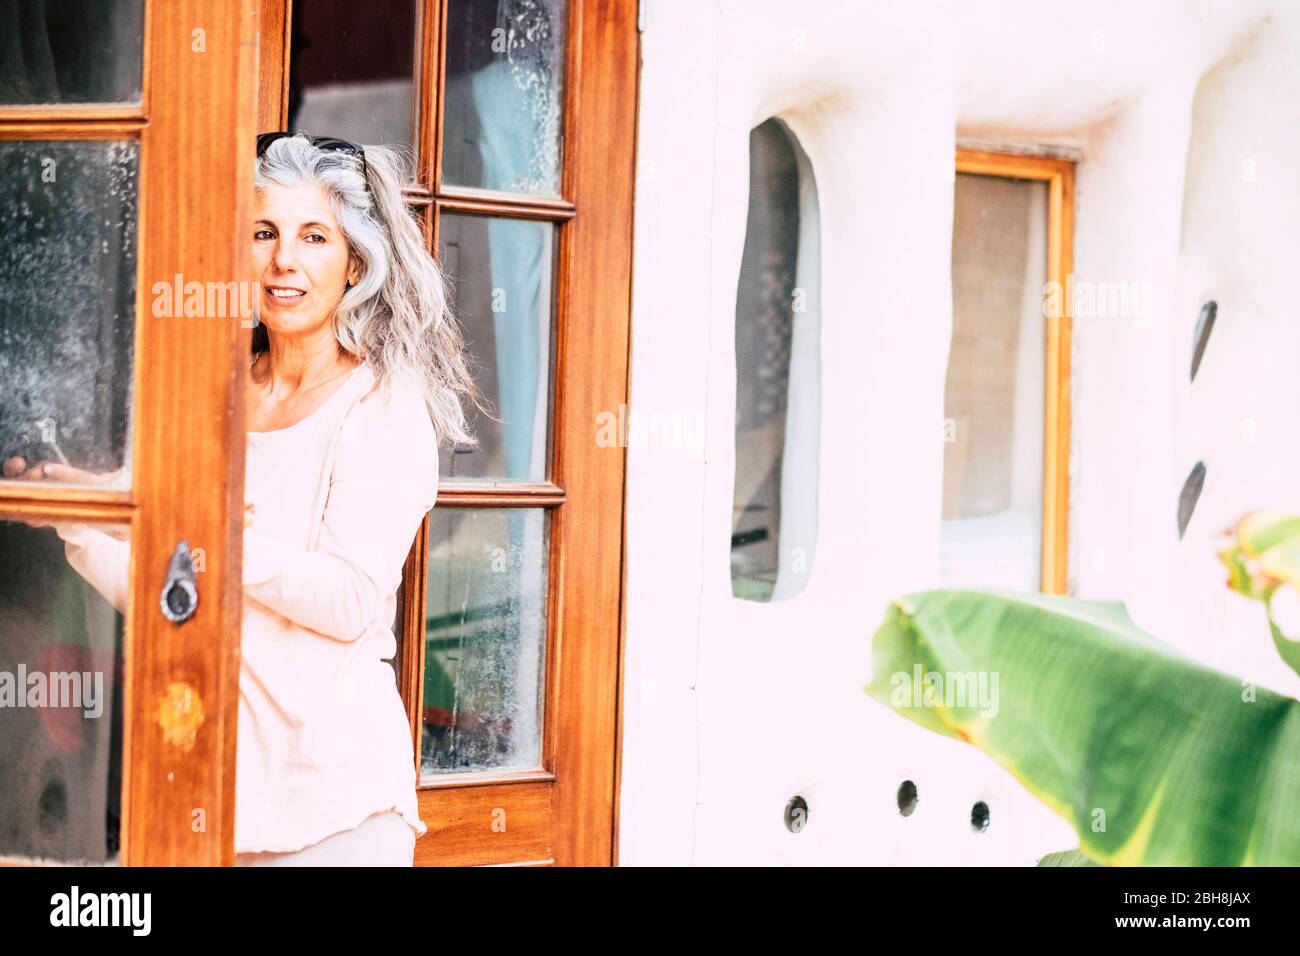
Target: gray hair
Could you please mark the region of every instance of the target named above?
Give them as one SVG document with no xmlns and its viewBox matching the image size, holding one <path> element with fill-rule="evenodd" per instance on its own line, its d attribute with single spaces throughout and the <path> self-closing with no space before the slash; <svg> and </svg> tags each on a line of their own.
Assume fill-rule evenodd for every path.
<svg viewBox="0 0 1300 956">
<path fill-rule="evenodd" d="M 361 265 L 359 280 L 343 294 L 333 319 L 336 337 L 343 350 L 369 364 L 382 386 L 399 377 L 410 377 L 420 384 L 439 444 L 477 445 L 477 439 L 468 432 L 461 396 L 468 396 L 481 411 L 483 407 L 464 352 L 463 334 L 449 306 L 444 274 L 427 250 L 419 227 L 407 208 L 401 192 L 407 168 L 404 154 L 395 147 L 365 146 L 366 178 L 359 157 L 314 147 L 305 133 L 273 141 L 256 163 L 255 189 L 315 183 L 328 195 L 350 251 Z M 254 351 L 267 348 L 264 328 L 254 329 Z"/>
</svg>

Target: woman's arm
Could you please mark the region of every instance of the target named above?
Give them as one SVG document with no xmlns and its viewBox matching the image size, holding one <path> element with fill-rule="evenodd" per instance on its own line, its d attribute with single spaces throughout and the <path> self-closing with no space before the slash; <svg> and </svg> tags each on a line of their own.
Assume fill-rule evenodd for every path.
<svg viewBox="0 0 1300 956">
<path fill-rule="evenodd" d="M 33 527 L 53 527 L 65 544 L 65 554 L 71 566 L 106 600 L 121 614 L 125 614 L 129 584 L 130 546 L 126 529 L 112 526 L 99 526 L 77 522 L 61 522 L 53 520 L 27 519 L 26 523 Z M 55 462 L 30 462 L 17 456 L 4 461 L 0 473 L 9 480 L 49 481 L 92 486 L 115 487 L 122 486 L 126 465 L 110 473 L 98 474 Z"/>
<path fill-rule="evenodd" d="M 319 539 L 315 551 L 291 547 L 252 528 L 245 529 L 243 581 L 246 595 L 302 626 L 337 640 L 352 641 L 361 636 L 400 582 L 403 565 L 421 521 L 433 505 L 437 487 L 438 456 L 436 438 L 421 396 L 394 385 L 392 400 L 384 404 L 376 391 L 352 409 L 341 430 Z"/>
<path fill-rule="evenodd" d="M 65 554 L 71 566 L 102 596 L 121 614 L 125 614 L 128 592 L 130 553 L 129 540 L 120 539 L 94 526 L 83 524 L 54 524 L 55 530 L 65 542 Z"/>
</svg>

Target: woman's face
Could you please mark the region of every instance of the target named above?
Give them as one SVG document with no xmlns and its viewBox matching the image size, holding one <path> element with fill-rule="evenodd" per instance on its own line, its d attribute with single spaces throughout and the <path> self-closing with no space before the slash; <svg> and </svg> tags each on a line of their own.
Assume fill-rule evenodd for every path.
<svg viewBox="0 0 1300 956">
<path fill-rule="evenodd" d="M 320 186 L 313 183 L 290 187 L 271 185 L 256 192 L 253 244 L 254 269 L 261 287 L 259 318 L 271 332 L 295 336 L 327 328 L 346 287 L 352 263 L 347 242 L 335 217 L 329 199 Z"/>
</svg>

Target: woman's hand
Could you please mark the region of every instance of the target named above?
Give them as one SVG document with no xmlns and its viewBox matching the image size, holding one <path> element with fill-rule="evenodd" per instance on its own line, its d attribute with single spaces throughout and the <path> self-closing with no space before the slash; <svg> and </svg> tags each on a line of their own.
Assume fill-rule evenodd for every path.
<svg viewBox="0 0 1300 956">
<path fill-rule="evenodd" d="M 15 456 L 5 461 L 3 465 L 3 477 L 12 480 L 48 480 L 57 482 L 96 485 L 105 484 L 111 479 L 111 475 L 98 474 L 56 462 L 44 462 L 29 464 L 23 457 Z"/>
<path fill-rule="evenodd" d="M 42 462 L 30 464 L 19 455 L 6 460 L 0 468 L 4 478 L 9 480 L 44 481 L 95 486 L 109 484 L 118 473 L 99 474 L 56 462 Z M 21 519 L 32 528 L 51 527 L 57 528 L 68 523 L 34 519 Z M 125 532 L 114 529 L 103 529 L 115 537 L 125 539 Z"/>
</svg>

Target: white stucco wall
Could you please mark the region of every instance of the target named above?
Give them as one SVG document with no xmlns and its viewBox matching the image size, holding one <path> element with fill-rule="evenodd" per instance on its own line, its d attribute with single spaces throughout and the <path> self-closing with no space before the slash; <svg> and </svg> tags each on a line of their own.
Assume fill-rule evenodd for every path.
<svg viewBox="0 0 1300 956">
<path fill-rule="evenodd" d="M 1076 320 L 1071 569 L 1079 595 L 1124 598 L 1138 623 L 1205 662 L 1294 695 L 1300 682 L 1276 659 L 1260 609 L 1225 591 L 1212 535 L 1250 508 L 1300 505 L 1300 448 L 1290 367 L 1300 355 L 1300 331 L 1290 281 L 1300 249 L 1300 4 L 1294 0 L 909 3 L 645 0 L 639 132 L 630 404 L 633 415 L 704 416 L 706 448 L 628 447 L 627 629 L 619 852 L 622 864 L 963 863 L 1031 864 L 1043 853 L 1076 845 L 1072 831 L 977 750 L 919 729 L 866 696 L 870 639 L 891 596 L 937 585 L 943 451 L 943 389 L 951 315 L 952 162 L 957 139 L 1073 149 L 1079 155 L 1075 271 L 1080 280 L 1150 282 L 1150 316 Z M 794 128 L 815 168 L 822 216 L 820 515 L 815 563 L 805 591 L 790 601 L 761 604 L 732 599 L 728 566 L 734 459 L 734 306 L 746 216 L 748 129 L 775 114 Z M 1178 491 L 1197 459 L 1209 468 L 1202 500 L 1182 542 L 1175 521 Z M 1218 322 L 1195 384 L 1188 385 L 1193 325 L 1205 299 L 1218 300 Z M 798 835 L 784 829 L 783 808 L 795 793 L 809 800 L 809 825 Z M 907 777 L 919 785 L 921 804 L 909 819 L 894 809 L 896 787 Z M 979 799 L 991 805 L 991 828 L 972 833 L 969 808 Z"/>
</svg>

